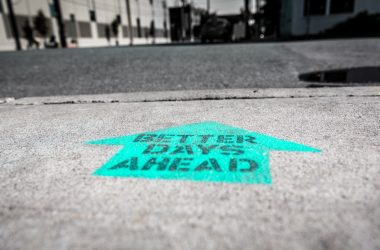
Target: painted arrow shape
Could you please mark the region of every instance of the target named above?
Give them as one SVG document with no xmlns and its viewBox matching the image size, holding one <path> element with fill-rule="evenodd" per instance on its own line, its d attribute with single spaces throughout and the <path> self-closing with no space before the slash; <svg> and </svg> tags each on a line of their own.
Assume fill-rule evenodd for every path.
<svg viewBox="0 0 380 250">
<path fill-rule="evenodd" d="M 269 162 L 269 151 L 274 150 L 309 152 L 320 152 L 320 150 L 311 147 L 234 127 L 214 122 L 202 122 L 143 133 L 114 138 L 110 138 L 87 142 L 88 144 L 105 145 L 117 145 L 122 146 L 121 150 L 100 168 L 93 175 L 120 177 L 176 179 L 203 181 L 260 184 L 272 184 Z"/>
</svg>

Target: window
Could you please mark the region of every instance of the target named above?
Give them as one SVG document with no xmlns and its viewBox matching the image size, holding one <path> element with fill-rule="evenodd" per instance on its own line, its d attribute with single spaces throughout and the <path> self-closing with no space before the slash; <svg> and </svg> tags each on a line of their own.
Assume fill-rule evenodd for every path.
<svg viewBox="0 0 380 250">
<path fill-rule="evenodd" d="M 317 15 L 325 15 L 326 11 L 326 0 L 304 0 L 304 16 Z M 341 0 L 337 0 L 339 1 Z"/>
<path fill-rule="evenodd" d="M 2 4 L 2 0 L 0 0 L 0 13 L 4 13 L 3 5 Z"/>
<path fill-rule="evenodd" d="M 123 25 L 122 28 L 123 37 L 128 37 L 129 36 L 128 32 L 129 34 L 128 26 Z"/>
<path fill-rule="evenodd" d="M 91 28 L 90 23 L 91 22 L 78 21 L 78 25 L 80 32 L 80 36 L 84 38 L 91 38 L 92 36 Z"/>
<path fill-rule="evenodd" d="M 56 9 L 54 3 L 49 3 L 49 10 L 52 17 L 57 17 L 57 14 Z"/>
<path fill-rule="evenodd" d="M 354 11 L 354 5 L 355 1 L 353 0 L 331 0 L 330 9 L 330 14 L 346 13 L 350 13 Z"/>
<path fill-rule="evenodd" d="M 95 10 L 89 10 L 90 21 L 92 22 L 96 22 L 96 14 Z"/>
<path fill-rule="evenodd" d="M 72 37 L 71 38 L 77 37 L 77 32 L 76 28 L 75 23 L 70 20 L 64 20 L 64 24 L 67 38 L 68 37 Z"/>
</svg>

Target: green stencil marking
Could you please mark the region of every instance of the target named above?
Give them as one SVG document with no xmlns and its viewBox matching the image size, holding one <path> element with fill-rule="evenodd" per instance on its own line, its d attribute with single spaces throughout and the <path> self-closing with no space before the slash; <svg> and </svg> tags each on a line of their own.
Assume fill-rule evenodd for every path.
<svg viewBox="0 0 380 250">
<path fill-rule="evenodd" d="M 94 175 L 103 176 L 161 179 L 179 179 L 197 181 L 222 182 L 256 184 L 272 184 L 269 162 L 269 150 L 276 150 L 310 152 L 320 152 L 320 150 L 292 142 L 214 122 L 201 122 L 144 133 L 87 142 L 88 144 L 111 145 L 119 145 L 123 148 L 100 168 L 94 172 Z"/>
</svg>

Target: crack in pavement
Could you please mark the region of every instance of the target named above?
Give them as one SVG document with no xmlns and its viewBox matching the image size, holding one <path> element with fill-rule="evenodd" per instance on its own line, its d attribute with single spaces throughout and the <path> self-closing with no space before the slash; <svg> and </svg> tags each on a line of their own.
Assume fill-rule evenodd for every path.
<svg viewBox="0 0 380 250">
<path fill-rule="evenodd" d="M 7 97 L 0 100 L 0 104 L 17 105 L 52 105 L 75 104 L 88 104 L 111 103 L 130 103 L 153 102 L 173 102 L 196 101 L 231 100 L 275 99 L 298 98 L 310 98 L 359 97 L 380 97 L 380 87 L 353 87 L 345 88 L 339 87 L 337 88 L 317 88 L 309 89 L 305 88 L 295 89 L 239 89 L 217 90 L 176 91 L 158 92 L 148 92 L 122 93 L 98 95 L 57 96 L 45 97 L 27 97 L 18 99 Z"/>
</svg>

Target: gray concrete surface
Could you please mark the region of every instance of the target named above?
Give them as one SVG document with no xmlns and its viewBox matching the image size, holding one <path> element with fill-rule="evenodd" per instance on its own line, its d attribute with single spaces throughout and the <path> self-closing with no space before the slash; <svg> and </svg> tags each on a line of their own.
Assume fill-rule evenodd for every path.
<svg viewBox="0 0 380 250">
<path fill-rule="evenodd" d="M 17 105 L 29 105 L 52 104 L 72 104 L 95 103 L 117 103 L 140 102 L 180 101 L 211 100 L 255 99 L 288 98 L 329 97 L 365 97 L 376 96 L 380 94 L 380 87 L 341 87 L 337 88 L 274 88 L 252 89 L 231 89 L 209 90 L 174 91 L 150 92 L 118 93 L 110 94 L 88 95 L 55 96 L 39 97 L 26 97 L 18 99 L 10 98 L 4 99 L 4 103 L 11 103 Z"/>
<path fill-rule="evenodd" d="M 380 66 L 380 38 L 368 39 L 336 40 L 297 42 L 248 44 L 233 44 L 182 46 L 128 47 L 60 50 L 26 51 L 21 53 L 13 52 L 0 53 L 0 97 L 13 97 L 67 95 L 100 94 L 123 92 L 212 89 L 251 88 L 303 87 L 309 84 L 298 80 L 298 74 L 311 71 L 363 66 Z"/>
<path fill-rule="evenodd" d="M 337 96 L 312 88 L 299 97 L 295 88 L 293 94 L 288 90 L 267 90 L 278 97 L 262 98 L 236 96 L 241 90 L 224 91 L 223 100 L 199 100 L 202 96 L 192 98 L 186 93 L 184 101 L 148 102 L 142 99 L 133 101 L 121 93 L 119 103 L 112 103 L 108 100 L 119 101 L 117 96 L 71 97 L 73 104 L 48 104 L 52 98 L 17 99 L 0 105 L 0 249 L 292 249 L 380 249 L 380 139 L 379 132 L 380 110 L 379 87 L 339 89 Z M 271 186 L 121 178 L 109 178 L 90 175 L 116 152 L 119 148 L 82 144 L 86 141 L 154 130 L 171 126 L 211 120 L 305 144 L 323 150 L 320 154 L 285 152 L 271 152 L 270 164 L 273 182 Z M 90 103 L 100 99 L 107 103 Z"/>
</svg>

